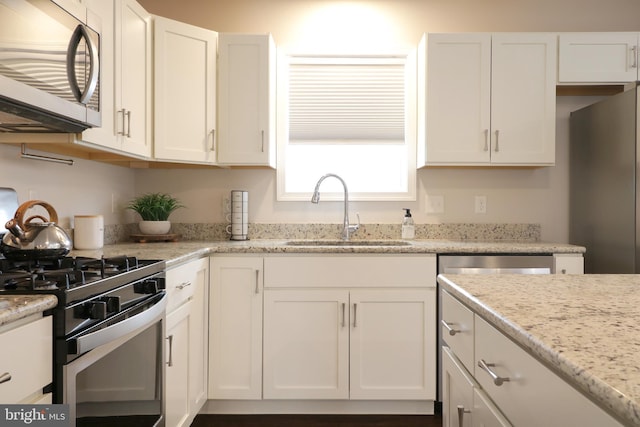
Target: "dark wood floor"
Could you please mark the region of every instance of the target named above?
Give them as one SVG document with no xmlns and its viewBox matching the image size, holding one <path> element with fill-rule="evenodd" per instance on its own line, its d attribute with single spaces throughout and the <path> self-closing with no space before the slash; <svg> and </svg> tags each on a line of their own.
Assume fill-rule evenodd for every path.
<svg viewBox="0 0 640 427">
<path fill-rule="evenodd" d="M 438 414 L 433 416 L 403 415 L 277 415 L 198 415 L 190 427 L 442 427 L 442 418 Z"/>
</svg>

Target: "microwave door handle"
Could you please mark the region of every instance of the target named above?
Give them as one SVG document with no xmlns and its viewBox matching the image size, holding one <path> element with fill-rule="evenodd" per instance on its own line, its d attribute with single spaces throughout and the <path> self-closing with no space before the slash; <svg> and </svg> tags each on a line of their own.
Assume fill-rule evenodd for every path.
<svg viewBox="0 0 640 427">
<path fill-rule="evenodd" d="M 87 104 L 95 92 L 97 85 L 99 73 L 99 59 L 97 47 L 90 36 L 86 26 L 81 24 L 76 27 L 73 33 L 67 51 L 67 76 L 71 90 L 76 100 L 83 104 Z M 86 42 L 90 58 L 89 77 L 89 81 L 82 93 L 77 82 L 77 77 L 75 67 L 75 60 L 79 44 L 83 38 Z"/>
</svg>

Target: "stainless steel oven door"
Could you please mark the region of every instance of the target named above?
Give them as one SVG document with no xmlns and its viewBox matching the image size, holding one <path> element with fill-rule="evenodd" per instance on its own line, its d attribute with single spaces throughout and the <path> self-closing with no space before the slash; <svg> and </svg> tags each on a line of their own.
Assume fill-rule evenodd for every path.
<svg viewBox="0 0 640 427">
<path fill-rule="evenodd" d="M 127 318 L 106 328 L 78 338 L 77 348 L 82 348 L 83 354 L 67 363 L 63 368 L 63 403 L 69 404 L 71 426 L 135 426 L 139 427 L 154 426 L 164 426 L 164 382 L 163 369 L 165 356 L 164 349 L 166 295 L 164 291 L 150 306 L 145 307 L 141 306 L 139 312 L 133 313 Z"/>
</svg>

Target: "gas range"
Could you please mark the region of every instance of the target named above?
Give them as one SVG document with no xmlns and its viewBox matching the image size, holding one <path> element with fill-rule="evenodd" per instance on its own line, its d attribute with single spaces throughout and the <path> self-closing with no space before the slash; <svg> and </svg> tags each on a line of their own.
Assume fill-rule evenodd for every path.
<svg viewBox="0 0 640 427">
<path fill-rule="evenodd" d="M 66 257 L 48 260 L 38 260 L 10 261 L 0 256 L 0 294 L 36 294 L 40 293 L 55 294 L 58 298 L 60 304 L 66 306 L 95 296 L 162 271 L 165 267 L 165 262 L 157 260 L 139 260 L 135 257 L 119 256 L 115 257 L 90 258 L 86 257 Z"/>
<path fill-rule="evenodd" d="M 129 307 L 164 291 L 164 276 L 165 262 L 157 260 L 139 260 L 135 257 L 119 256 L 104 258 L 70 257 L 48 260 L 13 261 L 0 257 L 0 294 L 54 294 L 58 299 L 58 304 L 54 309 L 54 338 L 66 338 L 104 323 L 111 317 L 119 315 Z"/>
</svg>

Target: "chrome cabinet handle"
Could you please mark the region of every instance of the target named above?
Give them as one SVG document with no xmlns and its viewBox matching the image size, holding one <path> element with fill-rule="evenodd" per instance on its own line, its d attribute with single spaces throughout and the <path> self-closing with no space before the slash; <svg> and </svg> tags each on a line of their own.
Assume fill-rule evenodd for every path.
<svg viewBox="0 0 640 427">
<path fill-rule="evenodd" d="M 259 270 L 255 270 L 256 275 L 255 278 L 255 294 L 259 294 Z"/>
<path fill-rule="evenodd" d="M 453 329 L 450 324 L 448 324 L 443 318 L 441 321 L 442 326 L 447 330 L 449 335 L 451 336 L 455 336 L 457 333 L 461 333 L 463 331 L 459 330 Z"/>
<path fill-rule="evenodd" d="M 122 113 L 122 131 L 118 131 L 117 134 L 120 135 L 125 135 L 125 119 L 127 110 L 123 108 L 124 109 L 118 110 L 118 113 Z"/>
<path fill-rule="evenodd" d="M 215 152 L 216 151 L 215 134 L 215 129 L 212 129 L 210 133 L 211 133 L 212 137 L 211 151 Z"/>
<path fill-rule="evenodd" d="M 0 377 L 0 384 L 7 382 L 9 382 L 12 378 L 11 374 L 8 372 L 4 372 Z"/>
<path fill-rule="evenodd" d="M 637 46 L 633 46 L 631 49 L 633 57 L 633 61 L 631 67 L 632 68 L 636 68 L 638 67 L 638 63 Z"/>
<path fill-rule="evenodd" d="M 492 363 L 486 363 L 483 358 L 478 362 L 478 366 L 483 370 L 491 377 L 493 381 L 496 386 L 501 386 L 505 382 L 509 382 L 511 378 L 505 377 L 500 377 L 489 368 L 496 366 Z"/>
<path fill-rule="evenodd" d="M 264 136 L 265 132 L 263 129 L 261 132 L 261 152 L 264 152 Z"/>
<path fill-rule="evenodd" d="M 495 133 L 496 138 L 495 141 L 495 147 L 494 151 L 497 152 L 499 151 L 499 130 L 496 130 Z"/>
<path fill-rule="evenodd" d="M 342 303 L 342 316 L 341 327 L 345 327 L 346 323 L 345 324 L 346 320 L 345 317 L 346 303 Z"/>
<path fill-rule="evenodd" d="M 127 130 L 126 137 L 129 138 L 131 137 L 131 110 L 127 110 L 126 114 L 127 118 Z M 124 127 L 124 124 L 123 125 Z"/>
<path fill-rule="evenodd" d="M 489 150 L 489 131 L 490 130 L 486 129 L 484 131 L 485 140 L 484 149 L 485 152 Z"/>
<path fill-rule="evenodd" d="M 355 328 L 357 325 L 357 305 L 358 304 L 354 303 L 354 314 L 353 327 Z"/>
<path fill-rule="evenodd" d="M 184 282 L 180 284 L 175 287 L 180 290 L 183 289 L 188 286 L 190 286 L 193 284 L 190 282 Z"/>
<path fill-rule="evenodd" d="M 459 427 L 463 427 L 463 422 L 465 412 L 466 413 L 471 413 L 471 411 L 466 409 L 465 409 L 463 405 L 457 405 L 458 421 L 458 423 Z"/>
<path fill-rule="evenodd" d="M 173 366 L 172 357 L 173 337 L 173 335 L 171 335 L 166 338 L 168 340 L 169 344 L 169 352 L 168 361 L 166 362 L 167 366 L 171 367 Z"/>
</svg>

